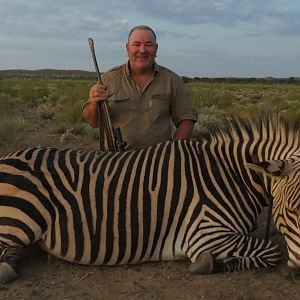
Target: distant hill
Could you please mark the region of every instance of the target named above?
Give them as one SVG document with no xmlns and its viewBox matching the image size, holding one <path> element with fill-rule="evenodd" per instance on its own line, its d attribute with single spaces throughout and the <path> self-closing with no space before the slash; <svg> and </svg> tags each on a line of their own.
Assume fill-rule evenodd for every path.
<svg viewBox="0 0 300 300">
<path fill-rule="evenodd" d="M 199 82 L 214 83 L 245 83 L 276 84 L 294 84 L 299 85 L 300 83 L 300 78 L 298 77 L 279 78 L 277 77 L 215 77 L 211 78 L 205 77 L 198 78 L 200 77 L 194 77 L 192 78 L 183 76 L 183 81 L 186 83 L 195 83 Z"/>
<path fill-rule="evenodd" d="M 95 72 L 86 71 L 80 70 L 67 70 L 49 69 L 31 70 L 13 69 L 8 70 L 0 70 L 0 79 L 56 79 L 79 79 L 94 80 L 98 80 Z"/>
<path fill-rule="evenodd" d="M 55 79 L 60 80 L 64 79 L 75 80 L 98 80 L 95 72 L 79 70 L 70 70 L 48 69 L 32 70 L 12 69 L 7 70 L 0 70 L 0 80 L 7 79 Z M 184 83 L 197 82 L 203 82 L 212 83 L 216 82 L 229 83 L 279 83 L 296 84 L 300 84 L 300 78 L 298 77 L 279 78 L 271 77 L 256 78 L 254 77 L 249 78 L 235 77 L 217 77 L 213 78 L 203 77 L 190 77 L 182 76 Z"/>
</svg>

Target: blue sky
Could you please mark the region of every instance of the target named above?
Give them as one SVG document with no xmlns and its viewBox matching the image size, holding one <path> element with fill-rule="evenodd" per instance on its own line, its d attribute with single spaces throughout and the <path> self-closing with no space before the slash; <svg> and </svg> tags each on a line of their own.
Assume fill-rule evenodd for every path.
<svg viewBox="0 0 300 300">
<path fill-rule="evenodd" d="M 41 69 L 45 68 L 94 70 L 90 52 L 87 41 L 89 36 L 94 39 L 98 62 L 102 72 L 112 67 L 126 62 L 127 58 L 124 48 L 129 30 L 136 25 L 145 24 L 153 28 L 157 33 L 159 48 L 157 62 L 173 70 L 183 76 L 214 77 L 223 76 L 246 77 L 263 77 L 267 76 L 282 77 L 300 76 L 300 0 L 189 0 L 185 1 L 181 0 L 84 0 L 0 0 L 0 69 Z"/>
</svg>

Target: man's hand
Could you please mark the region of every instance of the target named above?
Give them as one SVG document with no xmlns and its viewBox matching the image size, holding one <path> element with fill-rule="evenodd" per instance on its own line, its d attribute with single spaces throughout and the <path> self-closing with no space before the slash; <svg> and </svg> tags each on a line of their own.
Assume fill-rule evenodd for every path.
<svg viewBox="0 0 300 300">
<path fill-rule="evenodd" d="M 173 140 L 181 140 L 188 139 L 191 137 L 193 130 L 195 122 L 190 120 L 182 120 L 176 130 L 174 134 Z"/>
<path fill-rule="evenodd" d="M 106 86 L 98 83 L 93 86 L 92 87 L 89 92 L 89 102 L 92 104 L 96 104 L 100 101 L 104 101 L 108 99 L 107 86 Z"/>
<path fill-rule="evenodd" d="M 95 128 L 99 126 L 99 117 L 98 104 L 100 101 L 104 101 L 108 99 L 108 97 L 107 86 L 98 83 L 93 86 L 92 87 L 89 92 L 89 98 L 87 106 L 83 109 L 83 114 L 87 122 L 91 127 Z"/>
</svg>

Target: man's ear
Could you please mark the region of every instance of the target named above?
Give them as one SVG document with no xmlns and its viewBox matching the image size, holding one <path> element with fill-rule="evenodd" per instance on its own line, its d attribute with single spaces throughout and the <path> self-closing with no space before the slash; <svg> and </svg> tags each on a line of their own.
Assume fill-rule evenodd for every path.
<svg viewBox="0 0 300 300">
<path fill-rule="evenodd" d="M 291 159 L 288 159 L 284 160 L 270 160 L 254 163 L 247 163 L 246 166 L 247 167 L 252 170 L 263 173 L 271 177 L 283 177 L 289 174 L 293 169 L 293 160 Z"/>
</svg>

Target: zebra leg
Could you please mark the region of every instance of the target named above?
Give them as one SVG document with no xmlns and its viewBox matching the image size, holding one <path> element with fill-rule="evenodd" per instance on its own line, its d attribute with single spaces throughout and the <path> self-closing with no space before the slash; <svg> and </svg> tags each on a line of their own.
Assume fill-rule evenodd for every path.
<svg viewBox="0 0 300 300">
<path fill-rule="evenodd" d="M 0 246 L 0 285 L 3 284 L 10 282 L 14 280 L 18 277 L 17 268 L 18 270 L 19 254 L 19 248 L 15 247 L 6 247 Z"/>
<path fill-rule="evenodd" d="M 271 268 L 276 266 L 281 260 L 281 253 L 277 244 L 269 240 L 263 240 L 249 236 L 246 236 L 243 244 L 230 256 L 219 262 L 224 265 L 226 271 L 236 271 L 256 269 L 263 268 Z"/>
<path fill-rule="evenodd" d="M 230 249 L 225 252 L 218 252 L 218 249 L 215 249 L 211 252 L 203 252 L 199 254 L 195 262 L 191 264 L 190 269 L 191 272 L 204 274 L 215 273 L 226 271 L 238 271 L 262 268 L 270 268 L 276 266 L 281 260 L 281 254 L 278 245 L 269 240 L 263 240 L 249 236 L 237 235 L 238 239 L 234 245 L 231 245 Z M 219 245 L 219 247 L 224 248 Z"/>
</svg>

